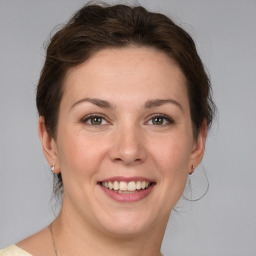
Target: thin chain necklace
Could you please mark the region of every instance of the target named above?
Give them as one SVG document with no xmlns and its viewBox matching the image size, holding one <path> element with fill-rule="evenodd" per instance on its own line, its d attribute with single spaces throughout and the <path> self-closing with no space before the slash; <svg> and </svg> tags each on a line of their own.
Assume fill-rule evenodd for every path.
<svg viewBox="0 0 256 256">
<path fill-rule="evenodd" d="M 51 232 L 52 243 L 54 248 L 55 254 L 55 256 L 59 256 L 59 254 L 57 250 L 54 238 L 53 230 L 52 226 L 53 224 L 52 222 L 49 226 L 50 234 Z M 160 255 L 160 256 L 164 256 L 161 252 Z"/>
<path fill-rule="evenodd" d="M 53 223 L 52 222 L 49 226 L 50 234 L 51 232 L 52 243 L 54 248 L 55 254 L 57 256 L 59 256 L 55 243 L 53 232 L 53 228 L 52 227 Z"/>
</svg>

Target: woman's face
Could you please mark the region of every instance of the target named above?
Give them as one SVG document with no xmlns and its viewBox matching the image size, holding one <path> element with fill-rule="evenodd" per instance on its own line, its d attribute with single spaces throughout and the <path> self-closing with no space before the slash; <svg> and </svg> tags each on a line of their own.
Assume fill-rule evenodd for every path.
<svg viewBox="0 0 256 256">
<path fill-rule="evenodd" d="M 51 142 L 52 148 L 47 156 L 48 162 L 61 171 L 64 185 L 63 210 L 71 216 L 75 216 L 91 227 L 117 234 L 131 234 L 149 231 L 166 223 L 170 213 L 183 192 L 187 177 L 192 165 L 196 166 L 200 161 L 203 154 L 205 137 L 201 131 L 196 141 L 193 136 L 189 104 L 184 75 L 178 66 L 163 53 L 150 48 L 129 47 L 120 49 L 109 49 L 101 50 L 84 63 L 69 70 L 66 76 L 64 84 L 64 94 L 61 102 L 57 130 L 57 138 Z"/>
</svg>

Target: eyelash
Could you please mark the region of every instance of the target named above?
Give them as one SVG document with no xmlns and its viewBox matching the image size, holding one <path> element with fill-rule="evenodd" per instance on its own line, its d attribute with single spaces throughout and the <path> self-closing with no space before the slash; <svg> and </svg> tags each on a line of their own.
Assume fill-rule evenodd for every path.
<svg viewBox="0 0 256 256">
<path fill-rule="evenodd" d="M 105 116 L 100 114 L 92 114 L 88 115 L 82 118 L 81 121 L 82 123 L 93 126 L 101 126 L 102 124 L 97 125 L 90 124 L 87 122 L 91 119 L 92 120 L 94 118 L 101 118 L 101 120 L 105 120 L 109 125 L 109 122 L 107 121 Z M 105 124 L 103 124 L 103 125 L 107 125 Z"/>
<path fill-rule="evenodd" d="M 164 114 L 158 113 L 160 114 L 155 114 L 152 116 L 150 118 L 146 123 L 148 123 L 151 119 L 151 121 L 155 118 L 160 118 L 164 120 L 162 121 L 166 121 L 166 123 L 158 126 L 165 126 L 169 125 L 174 124 L 174 120 L 170 117 Z M 153 123 L 152 125 L 154 125 Z M 155 126 L 157 126 L 156 124 Z"/>
<path fill-rule="evenodd" d="M 98 126 L 106 125 L 110 123 L 111 122 L 107 121 L 105 116 L 101 114 L 91 114 L 82 118 L 81 121 L 84 124 L 97 127 Z M 160 114 L 155 114 L 150 117 L 145 123 L 146 125 L 151 119 L 151 121 L 155 118 L 159 118 L 163 119 L 163 122 L 167 122 L 165 124 L 157 125 L 152 124 L 150 125 L 159 126 L 164 126 L 174 124 L 174 120 L 170 117 L 166 115 L 162 114 L 158 113 Z M 107 123 L 105 124 L 101 124 L 103 123 L 96 125 L 98 124 L 93 125 L 92 123 L 88 123 L 88 122 L 91 118 L 91 120 L 94 118 L 100 118 L 100 119 L 105 121 Z"/>
</svg>

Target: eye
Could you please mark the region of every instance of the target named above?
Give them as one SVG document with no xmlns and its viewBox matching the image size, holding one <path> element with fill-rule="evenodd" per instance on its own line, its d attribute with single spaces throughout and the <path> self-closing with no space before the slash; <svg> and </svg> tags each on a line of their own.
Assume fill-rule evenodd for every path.
<svg viewBox="0 0 256 256">
<path fill-rule="evenodd" d="M 89 115 L 85 117 L 81 120 L 83 124 L 84 123 L 88 125 L 95 126 L 105 125 L 108 124 L 108 123 L 104 117 L 103 116 L 92 114 L 94 115 Z"/>
<path fill-rule="evenodd" d="M 147 124 L 152 125 L 159 126 L 163 126 L 167 125 L 172 124 L 174 123 L 173 119 L 165 115 L 159 114 L 157 115 L 156 115 L 150 118 L 148 122 L 147 123 Z"/>
</svg>

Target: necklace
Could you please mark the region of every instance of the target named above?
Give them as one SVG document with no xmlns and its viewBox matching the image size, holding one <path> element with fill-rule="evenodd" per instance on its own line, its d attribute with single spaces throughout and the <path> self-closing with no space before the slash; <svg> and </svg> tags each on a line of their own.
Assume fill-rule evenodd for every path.
<svg viewBox="0 0 256 256">
<path fill-rule="evenodd" d="M 50 234 L 51 232 L 52 243 L 54 248 L 55 254 L 56 256 L 60 256 L 59 255 L 57 251 L 54 238 L 52 225 L 54 224 L 52 222 L 49 226 Z"/>
<path fill-rule="evenodd" d="M 53 224 L 52 222 L 49 226 L 50 234 L 51 232 L 52 243 L 54 248 L 55 256 L 59 256 L 56 246 L 54 238 L 53 230 L 52 226 Z M 160 256 L 164 256 L 161 252 L 160 255 Z"/>
</svg>

